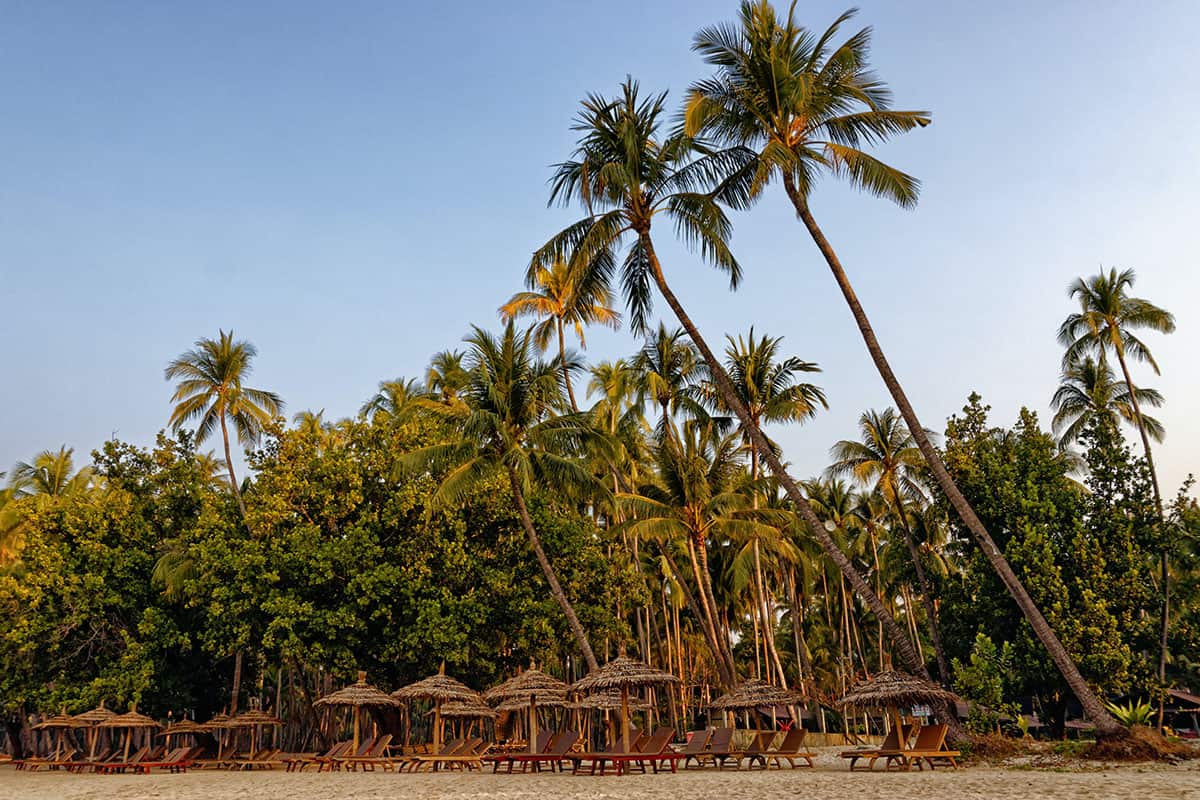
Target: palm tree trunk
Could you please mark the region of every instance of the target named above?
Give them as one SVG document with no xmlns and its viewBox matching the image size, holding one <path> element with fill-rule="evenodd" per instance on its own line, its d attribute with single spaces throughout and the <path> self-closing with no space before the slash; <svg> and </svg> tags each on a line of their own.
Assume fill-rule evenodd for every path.
<svg viewBox="0 0 1200 800">
<path fill-rule="evenodd" d="M 559 342 L 560 360 L 560 364 L 563 380 L 573 413 L 579 413 L 579 408 L 577 403 L 569 373 L 566 356 L 564 330 L 561 319 L 556 317 L 556 324 Z"/>
<path fill-rule="evenodd" d="M 791 176 L 784 172 L 785 189 L 794 207 L 829 266 L 850 308 L 870 354 L 936 481 L 1017 603 L 1020 609 L 1081 704 L 1085 714 L 1097 727 L 1098 737 L 1124 736 L 1128 732 L 1106 709 L 1080 672 L 1077 666 L 996 545 L 980 520 L 949 474 L 885 357 L 868 319 L 835 252 L 821 230 Z"/>
<path fill-rule="evenodd" d="M 219 414 L 229 479 L 242 516 L 243 522 L 248 525 L 247 516 L 247 511 L 235 476 L 232 459 L 227 424 L 223 406 Z"/>
<path fill-rule="evenodd" d="M 929 630 L 934 647 L 940 682 L 944 685 L 948 684 L 950 676 L 936 615 L 936 609 L 927 577 L 903 506 L 898 497 L 894 497 L 896 509 L 900 518 L 911 560 L 912 560 L 921 590 L 922 600 L 926 613 Z"/>
<path fill-rule="evenodd" d="M 811 533 L 825 553 L 838 568 L 875 615 L 883 621 L 889 636 L 901 660 L 912 673 L 928 679 L 928 673 L 908 638 L 888 613 L 882 602 L 862 576 L 836 544 L 792 478 L 788 474 L 763 433 L 753 422 L 747 410 L 738 397 L 730 378 L 677 299 L 667 283 L 648 233 L 641 235 L 641 243 L 646 253 L 658 288 L 708 365 L 724 402 L 738 417 L 755 448 L 759 451 L 810 529 Z"/>
<path fill-rule="evenodd" d="M 537 559 L 549 584 L 552 596 L 559 605 L 567 619 L 569 625 L 590 671 L 597 671 L 599 666 L 585 631 L 558 580 L 553 568 L 546 555 L 528 512 L 518 476 L 513 468 L 507 470 L 513 495 L 516 502 L 521 520 Z"/>
<path fill-rule="evenodd" d="M 1151 477 L 1159 524 L 1163 523 L 1164 515 L 1160 489 L 1148 436 L 1136 392 L 1124 355 L 1123 349 L 1117 349 L 1118 359 L 1130 397 L 1147 464 Z M 1169 587 L 1169 560 L 1165 544 L 1160 556 L 1160 566 L 1162 589 L 1162 599 L 1160 645 L 1158 672 L 1159 682 L 1165 684 L 1166 664 L 1168 657 L 1169 609 L 1170 600 Z"/>
<path fill-rule="evenodd" d="M 694 618 L 700 623 L 703 635 L 713 654 L 714 662 L 717 666 L 719 679 L 725 687 L 732 688 L 734 681 L 720 647 L 715 627 L 707 610 L 707 600 L 703 609 L 687 583 L 677 563 L 666 547 L 662 546 L 661 551 L 676 582 L 680 587 L 686 603 Z M 683 659 L 681 634 L 677 626 L 677 637 L 681 674 L 683 670 Z M 695 559 L 691 558 L 695 579 L 699 579 Z"/>
<path fill-rule="evenodd" d="M 239 648 L 235 653 L 231 692 L 231 701 L 230 716 L 234 716 L 238 713 L 240 688 L 243 663 L 243 650 Z"/>
<path fill-rule="evenodd" d="M 704 625 L 709 629 L 708 637 L 714 650 L 714 657 L 724 665 L 722 679 L 729 683 L 722 688 L 731 689 L 736 682 L 737 676 L 736 670 L 728 644 L 728 636 L 724 635 L 724 631 L 717 613 L 717 607 L 711 585 L 711 574 L 709 570 L 706 545 L 701 534 L 693 534 L 689 541 L 689 553 L 700 598 L 704 613 Z"/>
</svg>

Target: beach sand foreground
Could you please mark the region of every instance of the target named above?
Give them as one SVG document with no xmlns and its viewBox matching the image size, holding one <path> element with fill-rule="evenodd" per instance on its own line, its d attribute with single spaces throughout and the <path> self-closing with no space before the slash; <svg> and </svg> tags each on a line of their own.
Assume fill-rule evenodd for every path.
<svg viewBox="0 0 1200 800">
<path fill-rule="evenodd" d="M 589 777 L 547 773 L 519 775 L 467 774 L 316 773 L 195 771 L 186 774 L 122 775 L 110 776 L 20 772 L 0 767 L 0 798 L 7 800 L 282 800 L 395 800 L 399 798 L 533 800 L 590 800 L 664 798 L 771 800 L 795 797 L 810 800 L 928 800 L 932 798 L 1076 798 L 1090 800 L 1113 798 L 1200 800 L 1200 765 L 1195 762 L 1173 767 L 1153 765 L 1054 770 L 986 767 L 911 773 L 849 772 L 834 751 L 821 754 L 815 770 L 689 771 L 677 774 Z"/>
</svg>

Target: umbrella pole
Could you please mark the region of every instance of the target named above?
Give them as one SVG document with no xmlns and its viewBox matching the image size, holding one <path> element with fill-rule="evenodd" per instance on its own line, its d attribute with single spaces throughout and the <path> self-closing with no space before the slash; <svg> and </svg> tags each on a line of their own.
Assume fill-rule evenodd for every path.
<svg viewBox="0 0 1200 800">
<path fill-rule="evenodd" d="M 128 762 L 131 734 L 132 736 L 132 729 L 127 728 L 126 731 L 124 747 L 124 754 L 123 761 Z"/>
<path fill-rule="evenodd" d="M 434 738 L 432 750 L 433 755 L 439 755 L 441 750 L 442 740 L 441 699 L 435 700 Z"/>
<path fill-rule="evenodd" d="M 353 744 L 353 748 L 352 752 L 356 755 L 358 754 L 359 744 L 360 714 L 360 707 L 356 705 L 353 708 L 353 733 L 352 738 Z"/>
<path fill-rule="evenodd" d="M 532 756 L 536 754 L 536 732 L 537 728 L 536 705 L 535 695 L 530 694 L 529 717 L 529 752 Z"/>
<path fill-rule="evenodd" d="M 627 686 L 623 686 L 621 692 L 621 723 L 622 727 L 621 732 L 623 743 L 623 752 L 627 753 L 631 752 L 629 713 L 629 691 Z"/>
<path fill-rule="evenodd" d="M 898 749 L 902 754 L 905 749 L 906 739 L 904 734 L 903 721 L 898 706 L 892 705 L 890 709 L 893 715 L 894 723 L 897 734 Z"/>
</svg>

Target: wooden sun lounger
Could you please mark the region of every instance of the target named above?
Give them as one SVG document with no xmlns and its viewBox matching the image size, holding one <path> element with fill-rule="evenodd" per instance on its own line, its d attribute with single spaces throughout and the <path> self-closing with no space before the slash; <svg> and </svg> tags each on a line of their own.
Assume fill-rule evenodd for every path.
<svg viewBox="0 0 1200 800">
<path fill-rule="evenodd" d="M 38 757 L 27 759 L 17 768 L 29 771 L 36 771 L 43 767 L 52 770 L 62 768 L 72 763 L 77 753 L 76 748 L 68 748 L 57 756 Z"/>
<path fill-rule="evenodd" d="M 868 759 L 867 771 L 873 769 L 874 764 L 880 757 L 889 759 L 901 753 L 900 746 L 900 739 L 895 727 L 888 734 L 879 748 L 860 748 L 848 751 L 844 751 L 839 754 L 841 758 L 849 760 L 851 772 L 856 769 L 856 762 L 861 759 Z M 911 736 L 915 726 L 905 725 L 902 732 L 903 740 L 906 743 Z"/>
<path fill-rule="evenodd" d="M 814 767 L 813 759 L 817 754 L 805 750 L 804 745 L 807 732 L 804 728 L 793 728 L 785 736 L 778 748 L 767 752 L 766 757 L 765 767 L 769 768 L 773 764 L 782 770 L 784 760 L 788 762 L 793 769 L 805 766 L 810 768 Z M 796 763 L 802 761 L 807 763 Z"/>
<path fill-rule="evenodd" d="M 741 759 L 748 759 L 749 763 L 748 767 L 752 769 L 756 763 L 761 764 L 765 770 L 767 763 L 766 758 L 772 743 L 776 736 L 776 731 L 760 731 L 754 735 L 751 742 L 739 755 L 736 767 L 740 768 Z"/>
<path fill-rule="evenodd" d="M 512 772 L 514 764 L 520 764 L 522 773 L 531 768 L 535 771 L 540 771 L 542 765 L 547 763 L 552 771 L 562 769 L 562 764 L 568 760 L 568 754 L 581 737 L 579 731 L 563 731 L 552 735 L 543 751 L 536 754 L 524 753 L 508 753 L 500 756 L 508 765 L 508 773 Z M 500 762 L 496 761 L 497 770 Z"/>
<path fill-rule="evenodd" d="M 155 769 L 161 769 L 168 770 L 173 773 L 184 772 L 194 763 L 193 758 L 202 748 L 180 747 L 154 761 L 143 761 L 134 765 L 133 769 L 135 773 L 145 774 Z"/>
<path fill-rule="evenodd" d="M 385 734 L 378 737 L 364 755 L 334 757 L 341 766 L 349 771 L 355 771 L 361 767 L 363 771 L 373 771 L 377 765 L 387 771 L 392 771 L 395 762 L 387 755 L 388 749 L 392 739 L 392 734 Z"/>
<path fill-rule="evenodd" d="M 475 738 L 465 742 L 458 750 L 452 753 L 445 753 L 434 755 L 423 755 L 412 757 L 407 766 L 407 771 L 416 772 L 425 767 L 437 772 L 442 767 L 453 769 L 482 769 L 484 756 L 489 745 L 481 738 Z"/>
<path fill-rule="evenodd" d="M 630 740 L 634 743 L 626 749 L 623 738 L 618 740 L 612 750 L 571 754 L 568 758 L 572 763 L 572 774 L 580 774 L 587 763 L 587 774 L 594 775 L 598 768 L 599 774 L 604 775 L 608 764 L 614 765 L 619 775 L 625 773 L 631 766 L 636 765 L 644 772 L 644 764 L 640 764 L 638 760 L 645 760 L 647 755 L 642 752 L 649 738 L 638 729 L 630 729 Z"/>
<path fill-rule="evenodd" d="M 163 748 L 151 748 L 147 746 L 140 749 L 126 761 L 119 755 L 114 757 L 116 760 L 101 763 L 94 766 L 93 771 L 102 774 L 122 773 L 128 770 L 136 768 L 138 764 L 147 761 L 152 761 L 160 758 L 163 752 Z"/>
<path fill-rule="evenodd" d="M 297 771 L 303 771 L 305 767 L 328 760 L 345 753 L 352 745 L 352 741 L 347 740 L 333 744 L 325 753 L 306 753 L 292 754 L 280 759 L 288 772 Z"/>
<path fill-rule="evenodd" d="M 733 746 L 734 728 L 718 728 L 713 731 L 708 748 L 695 756 L 698 766 L 704 766 L 705 762 L 710 762 L 719 769 L 723 769 L 727 762 L 733 762 L 736 767 L 739 763 L 743 752 Z"/>
<path fill-rule="evenodd" d="M 691 731 L 691 735 L 686 741 L 683 747 L 675 751 L 684 757 L 684 767 L 686 768 L 688 764 L 692 759 L 697 759 L 699 764 L 699 757 L 706 753 L 710 741 L 713 734 L 712 729 Z"/>
<path fill-rule="evenodd" d="M 435 757 L 430 746 L 419 746 L 412 752 L 391 758 L 394 767 L 400 771 L 415 771 L 421 759 L 429 759 Z M 456 738 L 442 746 L 437 756 L 442 757 L 454 756 L 462 752 L 469 741 L 463 738 Z"/>
<path fill-rule="evenodd" d="M 491 754 L 484 756 L 483 760 L 493 764 L 493 773 L 497 772 L 501 764 L 507 764 L 511 774 L 514 757 L 521 756 L 531 757 L 545 754 L 550 747 L 556 734 L 552 731 L 543 729 L 539 731 L 534 743 L 534 752 L 530 753 L 528 749 L 522 750 L 515 749 Z"/>
<path fill-rule="evenodd" d="M 957 769 L 957 757 L 961 756 L 961 752 L 949 749 L 944 745 L 949 726 L 944 724 L 921 727 L 912 748 L 905 750 L 901 756 L 888 756 L 886 767 L 890 767 L 894 762 L 905 769 L 910 769 L 914 764 L 920 771 L 923 760 L 933 770 L 937 761 Z"/>
<path fill-rule="evenodd" d="M 277 749 L 265 749 L 256 752 L 253 756 L 249 756 L 245 758 L 232 759 L 228 764 L 228 769 L 235 770 L 248 771 L 258 769 L 274 769 L 282 763 L 279 757 L 281 751 Z"/>
</svg>

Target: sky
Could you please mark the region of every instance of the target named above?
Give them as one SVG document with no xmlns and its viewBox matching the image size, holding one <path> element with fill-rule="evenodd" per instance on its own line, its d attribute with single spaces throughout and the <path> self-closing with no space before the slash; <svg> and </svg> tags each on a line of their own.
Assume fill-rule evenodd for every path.
<svg viewBox="0 0 1200 800">
<path fill-rule="evenodd" d="M 291 412 L 323 409 L 330 419 L 354 414 L 382 379 L 422 376 L 431 353 L 457 346 L 471 323 L 498 328 L 496 308 L 521 286 L 528 254 L 580 213 L 547 205 L 551 164 L 569 157 L 578 102 L 589 92 L 613 93 L 627 74 L 678 104 L 688 84 L 710 72 L 689 46 L 695 30 L 736 16 L 732 0 L 461 3 L 338 2 L 173 3 L 0 1 L 0 155 L 0 333 L 8 351 L 0 383 L 0 469 L 65 443 L 80 460 L 111 436 L 148 446 L 169 418 L 171 390 L 162 368 L 197 339 L 230 329 L 260 349 L 250 385 L 280 392 Z M 895 369 L 927 427 L 940 431 L 973 390 L 982 393 L 996 424 L 1011 425 L 1024 404 L 1047 424 L 1061 359 L 1056 326 L 1074 308 L 1065 290 L 1071 279 L 1111 266 L 1137 270 L 1135 292 L 1175 312 L 1179 328 L 1172 336 L 1147 335 L 1163 374 L 1136 365 L 1135 380 L 1163 392 L 1167 441 L 1155 451 L 1166 496 L 1200 465 L 1198 336 L 1200 120 L 1195 84 L 1200 3 L 864 2 L 854 25 L 874 26 L 873 64 L 894 90 L 896 108 L 930 110 L 934 124 L 890 143 L 876 153 L 924 182 L 918 208 L 907 211 L 830 181 L 818 186 L 811 204 L 859 292 Z M 663 231 L 658 244 L 668 278 L 710 342 L 750 329 L 784 337 L 784 351 L 818 363 L 831 408 L 807 424 L 773 431 L 798 477 L 819 473 L 835 440 L 854 437 L 859 413 L 891 404 L 831 277 L 778 188 L 751 211 L 735 214 L 733 248 L 746 273 L 738 292 Z M 641 345 L 629 331 L 592 330 L 586 355 L 593 360 L 627 355 Z M 815 0 L 797 5 L 800 22 L 822 30 L 846 6 Z"/>
</svg>

